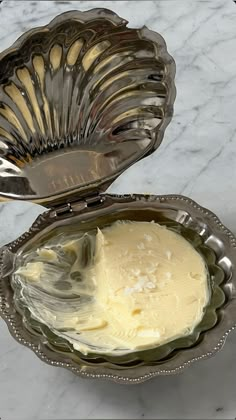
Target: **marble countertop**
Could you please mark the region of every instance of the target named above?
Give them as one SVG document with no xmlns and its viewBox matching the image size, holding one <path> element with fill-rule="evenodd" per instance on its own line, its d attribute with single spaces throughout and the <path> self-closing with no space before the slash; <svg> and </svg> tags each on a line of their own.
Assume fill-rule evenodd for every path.
<svg viewBox="0 0 236 420">
<path fill-rule="evenodd" d="M 136 27 L 144 25 L 161 33 L 166 40 L 169 52 L 175 57 L 177 68 L 177 95 L 174 118 L 167 130 L 164 141 L 157 152 L 132 167 L 113 184 L 109 191 L 121 193 L 146 192 L 157 194 L 179 193 L 190 197 L 214 211 L 231 230 L 236 234 L 236 119 L 235 115 L 236 103 L 236 5 L 230 0 L 100 1 L 18 1 L 4 0 L 0 7 L 0 49 L 6 48 L 23 32 L 31 27 L 45 24 L 58 13 L 73 9 L 86 10 L 93 7 L 106 7 L 112 9 L 130 22 L 129 26 Z M 173 377 L 159 377 L 141 385 L 128 387 L 107 382 L 81 379 L 62 369 L 50 367 L 44 364 L 29 350 L 16 343 L 11 337 L 4 322 L 0 319 L 0 416 L 1 420 L 24 419 L 54 419 L 103 418 L 130 419 L 134 418 L 187 419 L 236 419 L 236 334 L 231 334 L 222 352 L 212 359 L 196 364 L 181 374 Z M 43 208 L 27 203 L 9 203 L 0 205 L 0 245 L 13 240 L 27 229 Z"/>
</svg>

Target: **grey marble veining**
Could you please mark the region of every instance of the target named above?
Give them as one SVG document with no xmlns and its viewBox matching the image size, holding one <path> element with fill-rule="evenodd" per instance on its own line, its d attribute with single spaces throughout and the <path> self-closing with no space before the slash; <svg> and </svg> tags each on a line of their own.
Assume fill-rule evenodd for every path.
<svg viewBox="0 0 236 420">
<path fill-rule="evenodd" d="M 45 24 L 58 13 L 74 9 L 86 10 L 93 7 L 104 7 L 111 8 L 129 21 L 131 27 L 146 26 L 161 33 L 166 40 L 169 52 L 174 56 L 177 67 L 176 83 L 177 87 L 177 96 L 173 121 L 166 131 L 165 139 L 157 152 L 132 167 L 113 184 L 109 191 L 121 193 L 146 192 L 157 194 L 179 193 L 189 196 L 214 211 L 231 230 L 236 233 L 236 136 L 236 120 L 235 116 L 236 102 L 236 5 L 230 0 L 170 0 L 148 1 L 19 1 L 4 0 L 0 7 L 0 50 L 7 47 L 27 29 Z M 212 359 L 196 364 L 182 374 L 174 377 L 162 377 L 140 385 L 129 387 L 103 382 L 81 379 L 64 370 L 50 367 L 44 364 L 29 350 L 17 344 L 10 336 L 4 323 L 0 319 L 0 416 L 2 420 L 19 419 L 38 419 L 115 418 L 122 419 L 141 418 L 181 418 L 236 419 L 236 400 L 235 396 L 236 382 L 236 334 L 231 335 L 222 352 Z M 38 206 L 27 203 L 9 203 L 0 205 L 0 245 L 10 241 L 24 232 L 43 209 Z"/>
</svg>

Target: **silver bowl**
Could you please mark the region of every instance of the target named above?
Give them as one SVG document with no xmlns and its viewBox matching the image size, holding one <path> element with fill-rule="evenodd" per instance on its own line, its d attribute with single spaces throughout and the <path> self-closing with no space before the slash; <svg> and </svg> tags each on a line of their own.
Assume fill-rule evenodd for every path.
<svg viewBox="0 0 236 420">
<path fill-rule="evenodd" d="M 121 383 L 138 383 L 157 375 L 177 373 L 195 361 L 214 355 L 223 345 L 228 334 L 235 326 L 236 315 L 235 288 L 236 240 L 213 214 L 185 197 L 177 196 L 148 196 L 142 195 L 116 196 L 103 193 L 116 177 L 132 164 L 151 153 L 159 146 L 172 115 L 175 96 L 174 76 L 175 66 L 173 59 L 167 52 L 165 43 L 162 37 L 146 28 L 130 29 L 126 27 L 127 22 L 106 9 L 97 9 L 87 12 L 69 12 L 58 17 L 45 27 L 34 29 L 24 35 L 10 48 L 0 55 L 0 200 L 20 199 L 40 203 L 50 208 L 39 217 L 28 232 L 1 250 L 0 313 L 5 320 L 13 337 L 30 348 L 42 359 L 49 364 L 64 367 L 84 377 L 108 378 Z M 66 229 L 74 223 L 96 225 L 108 220 L 121 218 L 122 214 L 129 215 L 129 219 L 148 220 L 149 215 L 158 222 L 163 221 L 174 224 L 185 230 L 189 242 L 197 240 L 207 263 L 212 279 L 215 299 L 208 311 L 206 319 L 193 337 L 166 347 L 160 357 L 150 357 L 146 360 L 139 355 L 128 361 L 86 358 L 75 353 L 66 343 L 61 341 L 43 326 L 37 324 L 25 307 L 21 305 L 20 293 L 13 279 L 15 259 L 27 248 L 55 229 L 61 228 Z"/>
<path fill-rule="evenodd" d="M 160 196 L 128 195 L 122 196 L 102 194 L 100 200 L 96 201 L 95 207 L 85 200 L 73 204 L 71 214 L 59 214 L 53 209 L 39 216 L 29 231 L 15 241 L 3 248 L 0 263 L 2 274 L 2 280 L 0 284 L 0 311 L 8 326 L 10 331 L 14 338 L 31 349 L 44 361 L 52 365 L 64 367 L 84 377 L 99 378 L 106 378 L 122 383 L 136 383 L 144 381 L 158 375 L 168 375 L 180 372 L 194 362 L 214 355 L 221 349 L 230 331 L 235 328 L 236 312 L 235 268 L 236 260 L 236 240 L 230 231 L 224 227 L 217 217 L 208 210 L 203 208 L 191 200 L 182 196 Z M 44 327 L 37 324 L 19 303 L 19 296 L 17 290 L 12 287 L 12 272 L 15 255 L 32 246 L 55 229 L 62 228 L 66 229 L 75 223 L 79 225 L 85 223 L 91 226 L 99 225 L 106 220 L 110 221 L 124 217 L 134 220 L 150 220 L 174 222 L 188 231 L 186 238 L 191 241 L 201 238 L 201 245 L 211 251 L 208 255 L 208 267 L 214 283 L 212 287 L 224 294 L 224 300 L 220 299 L 217 310 L 209 312 L 207 322 L 213 322 L 211 328 L 202 329 L 199 333 L 197 341 L 191 345 L 186 338 L 181 349 L 171 348 L 166 357 L 160 360 L 150 360 L 146 362 L 139 360 L 132 360 L 130 364 L 115 363 L 108 360 L 93 360 L 80 357 L 60 340 Z"/>
</svg>

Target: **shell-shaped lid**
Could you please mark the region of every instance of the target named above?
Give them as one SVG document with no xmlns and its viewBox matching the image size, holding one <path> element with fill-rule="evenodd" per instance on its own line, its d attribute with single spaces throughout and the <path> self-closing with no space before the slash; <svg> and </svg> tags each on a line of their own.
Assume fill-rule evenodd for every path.
<svg viewBox="0 0 236 420">
<path fill-rule="evenodd" d="M 0 196 L 1 200 L 12 199 L 28 200 L 51 206 L 88 194 L 93 191 L 103 191 L 126 169 L 132 164 L 155 150 L 162 140 L 164 131 L 172 116 L 175 93 L 174 79 L 175 73 L 175 65 L 173 59 L 167 52 L 165 42 L 161 36 L 145 28 L 139 29 L 126 28 L 127 22 L 109 10 L 95 9 L 87 12 L 72 11 L 59 16 L 46 26 L 31 30 L 18 39 L 12 47 L 0 54 Z"/>
</svg>

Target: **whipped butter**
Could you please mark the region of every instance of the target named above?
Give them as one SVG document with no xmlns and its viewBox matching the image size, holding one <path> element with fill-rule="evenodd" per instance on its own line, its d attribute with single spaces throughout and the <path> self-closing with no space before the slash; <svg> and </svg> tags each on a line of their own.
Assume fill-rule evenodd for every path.
<svg viewBox="0 0 236 420">
<path fill-rule="evenodd" d="M 35 252 L 34 257 L 27 256 L 23 265 L 16 271 L 16 278 L 25 288 L 22 294 L 34 318 L 48 326 L 54 333 L 63 337 L 73 344 L 74 348 L 85 354 L 93 352 L 126 354 L 127 352 L 159 346 L 180 337 L 188 336 L 202 320 L 205 308 L 209 300 L 209 290 L 205 263 L 199 253 L 183 237 L 163 226 L 150 222 L 125 222 L 116 222 L 103 229 L 98 229 L 94 235 L 61 239 L 60 244 L 50 243 L 46 244 Z"/>
</svg>

